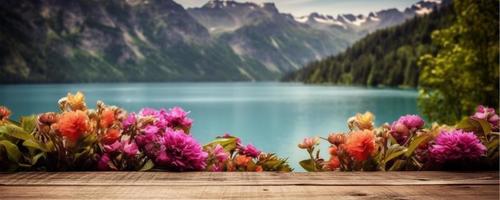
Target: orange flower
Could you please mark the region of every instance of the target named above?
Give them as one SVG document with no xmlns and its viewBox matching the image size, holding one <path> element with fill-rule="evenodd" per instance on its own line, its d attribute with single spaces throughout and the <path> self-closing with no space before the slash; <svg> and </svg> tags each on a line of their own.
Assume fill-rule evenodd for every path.
<svg viewBox="0 0 500 200">
<path fill-rule="evenodd" d="M 246 167 L 249 162 L 250 162 L 252 158 L 244 155 L 239 155 L 235 158 L 235 162 L 237 166 L 241 166 Z"/>
<path fill-rule="evenodd" d="M 100 125 L 105 128 L 107 128 L 111 126 L 115 120 L 115 114 L 113 110 L 111 109 L 106 109 L 102 112 L 101 116 Z"/>
<path fill-rule="evenodd" d="M 335 146 L 331 146 L 330 145 L 329 150 L 330 155 L 334 156 L 338 154 L 338 148 Z"/>
<path fill-rule="evenodd" d="M 78 91 L 75 95 L 73 95 L 70 93 L 67 94 L 67 101 L 70 107 L 73 111 L 78 110 L 86 110 L 85 98 L 84 94 Z"/>
<path fill-rule="evenodd" d="M 263 167 L 259 165 L 259 166 L 256 167 L 255 171 L 258 172 L 263 172 Z"/>
<path fill-rule="evenodd" d="M 325 168 L 332 171 L 340 167 L 340 161 L 338 157 L 336 156 L 332 156 L 329 161 L 325 163 Z"/>
<path fill-rule="evenodd" d="M 8 119 L 10 116 L 11 112 L 7 107 L 1 106 L 0 107 L 0 121 L 4 121 Z"/>
<path fill-rule="evenodd" d="M 328 139 L 328 140 L 330 143 L 335 145 L 338 146 L 341 144 L 345 143 L 346 138 L 345 134 L 341 133 L 335 133 L 337 134 L 331 133 L 333 134 L 329 134 Z"/>
<path fill-rule="evenodd" d="M 112 129 L 108 129 L 105 135 L 102 139 L 105 144 L 110 144 L 118 140 L 121 135 L 121 133 L 119 129 L 110 128 Z"/>
<path fill-rule="evenodd" d="M 359 161 L 363 161 L 365 160 L 374 153 L 375 153 L 376 148 L 375 139 L 375 134 L 370 130 L 365 130 L 361 131 L 355 131 L 348 135 L 347 141 L 344 147 L 349 154 L 356 160 Z"/>
<path fill-rule="evenodd" d="M 65 112 L 60 116 L 57 127 L 60 134 L 65 137 L 69 140 L 73 142 L 77 141 L 88 129 L 89 127 L 88 123 L 89 119 L 85 112 L 78 110 L 79 111 Z"/>
<path fill-rule="evenodd" d="M 308 138 L 304 138 L 303 142 L 299 144 L 298 145 L 299 148 L 304 149 L 311 149 L 315 146 L 319 144 L 319 138 L 317 137 L 312 137 Z"/>
<path fill-rule="evenodd" d="M 226 163 L 226 168 L 228 172 L 235 171 L 236 169 L 236 167 L 235 167 L 233 162 L 231 161 L 230 161 Z"/>
</svg>

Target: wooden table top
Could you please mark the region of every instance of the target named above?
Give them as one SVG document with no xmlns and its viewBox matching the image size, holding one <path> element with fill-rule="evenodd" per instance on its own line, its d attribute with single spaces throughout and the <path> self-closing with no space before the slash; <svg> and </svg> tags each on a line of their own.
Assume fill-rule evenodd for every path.
<svg viewBox="0 0 500 200">
<path fill-rule="evenodd" d="M 390 199 L 472 199 L 476 200 L 491 199 L 499 200 L 499 172 L 333 172 L 311 173 L 276 173 L 266 172 L 262 173 L 244 172 L 220 173 L 198 172 L 181 173 L 159 172 L 20 172 L 18 173 L 0 173 L 0 199 L 219 199 L 223 198 L 236 199 Z"/>
</svg>

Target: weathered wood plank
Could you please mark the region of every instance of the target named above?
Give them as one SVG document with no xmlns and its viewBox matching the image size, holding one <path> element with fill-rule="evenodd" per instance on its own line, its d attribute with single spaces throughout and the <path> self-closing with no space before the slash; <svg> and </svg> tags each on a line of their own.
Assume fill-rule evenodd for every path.
<svg viewBox="0 0 500 200">
<path fill-rule="evenodd" d="M 250 186 L 202 186 L 198 187 L 182 186 L 65 186 L 0 186 L 0 199 L 219 199 L 223 198 L 236 199 L 353 199 L 396 199 L 400 200 L 405 199 L 461 199 L 486 200 L 491 199 L 498 200 L 499 193 L 497 185 L 462 185 L 458 186 L 438 185 L 433 186 L 414 186 L 410 187 L 406 186 Z"/>
<path fill-rule="evenodd" d="M 499 172 L 458 173 L 454 172 L 363 172 L 341 173 L 206 173 L 202 172 L 182 173 L 153 172 L 24 172 L 11 174 L 5 173 L 0 174 L 0 199 L 219 199 L 223 198 L 238 199 L 375 199 L 479 199 L 499 199 Z"/>
<path fill-rule="evenodd" d="M 20 186 L 27 185 L 31 186 L 66 185 L 94 186 L 105 185 L 128 186 L 141 186 L 145 185 L 158 186 L 269 186 L 277 185 L 281 186 L 285 185 L 338 186 L 380 186 L 423 185 L 499 185 L 499 172 L 462 173 L 452 172 L 363 172 L 341 173 L 226 173 L 210 173 L 202 172 L 180 173 L 158 172 L 59 172 L 55 173 L 49 172 L 22 172 L 24 173 L 0 174 L 0 185 L 15 186 Z"/>
</svg>

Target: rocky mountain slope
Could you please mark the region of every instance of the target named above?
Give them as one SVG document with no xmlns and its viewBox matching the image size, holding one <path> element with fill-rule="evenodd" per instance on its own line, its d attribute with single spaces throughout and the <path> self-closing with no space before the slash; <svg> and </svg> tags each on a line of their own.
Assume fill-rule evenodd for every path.
<svg viewBox="0 0 500 200">
<path fill-rule="evenodd" d="M 355 28 L 356 21 L 350 21 L 350 25 L 330 26 L 328 20 L 318 22 L 319 16 L 304 22 L 289 14 L 280 13 L 273 3 L 260 4 L 229 1 L 212 0 L 202 7 L 187 10 L 172 0 L 23 0 L 5 0 L 0 2 L 0 83 L 43 82 L 102 82 L 125 81 L 244 81 L 275 80 L 283 74 L 300 68 L 308 62 L 339 53 L 368 32 L 383 27 L 394 25 L 399 21 L 385 22 L 382 12 L 378 12 Z M 377 25 L 368 24 L 377 17 L 381 18 Z M 345 15 L 344 20 L 353 19 L 349 15 Z"/>
</svg>

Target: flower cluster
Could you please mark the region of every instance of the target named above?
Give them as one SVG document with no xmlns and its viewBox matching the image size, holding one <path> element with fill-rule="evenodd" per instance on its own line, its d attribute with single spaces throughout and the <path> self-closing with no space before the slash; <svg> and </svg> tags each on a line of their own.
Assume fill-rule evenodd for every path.
<svg viewBox="0 0 500 200">
<path fill-rule="evenodd" d="M 264 153 L 251 144 L 243 145 L 240 138 L 227 134 L 224 135 L 219 137 L 214 141 L 206 145 L 205 149 L 209 154 L 208 165 L 207 169 L 210 171 L 253 171 L 257 172 L 266 171 L 274 171 L 289 172 L 293 170 L 287 163 L 287 159 L 282 159 L 273 154 Z"/>
<path fill-rule="evenodd" d="M 426 129 L 424 120 L 416 115 L 404 115 L 390 125 L 386 123 L 379 127 L 374 127 L 374 115 L 368 112 L 351 117 L 348 121 L 349 133 L 334 133 L 325 138 L 330 144 L 328 151 L 330 157 L 326 160 L 320 157 L 318 146 L 321 138 L 317 137 L 305 138 L 303 142 L 299 144 L 299 148 L 307 150 L 309 158 L 298 163 L 307 171 L 366 171 L 379 170 L 383 171 L 392 170 L 425 170 L 448 169 L 470 169 L 498 169 L 498 133 L 493 132 L 498 130 L 498 116 L 493 109 L 479 106 L 476 113 L 455 126 L 450 126 L 434 124 Z"/>
<path fill-rule="evenodd" d="M 53 171 L 76 170 L 120 170 L 141 171 L 153 169 L 175 171 L 291 171 L 285 159 L 278 158 L 273 154 L 263 153 L 254 146 L 250 144 L 243 146 L 239 138 L 227 135 L 217 139 L 206 145 L 202 145 L 190 134 L 193 121 L 182 108 L 160 109 L 145 108 L 136 113 L 128 113 L 119 107 L 106 105 L 102 102 L 98 101 L 95 109 L 88 109 L 83 93 L 79 92 L 74 95 L 70 93 L 59 101 L 60 113 L 48 112 L 33 116 L 23 117 L 20 122 L 14 122 L 9 119 L 11 112 L 6 107 L 0 106 L 0 171 L 29 170 L 49 170 Z"/>
<path fill-rule="evenodd" d="M 472 117 L 473 119 L 480 120 L 484 120 L 488 122 L 491 126 L 494 131 L 498 131 L 499 130 L 500 118 L 498 114 L 496 114 L 495 109 L 482 106 L 483 105 L 481 105 L 477 107 L 476 112 Z"/>
<path fill-rule="evenodd" d="M 456 161 L 466 161 L 477 160 L 486 153 L 486 148 L 480 141 L 476 135 L 472 132 L 465 132 L 461 130 L 457 130 L 449 131 L 443 130 L 436 138 L 433 145 L 430 147 L 429 152 L 430 155 L 433 160 L 438 163 L 442 163 Z"/>
<path fill-rule="evenodd" d="M 416 115 L 406 115 L 401 117 L 396 121 L 391 124 L 391 135 L 396 139 L 399 144 L 403 144 L 406 143 L 411 136 L 416 133 L 416 131 L 422 128 L 423 128 L 424 124 L 425 124 L 424 120 L 420 117 Z"/>
</svg>

